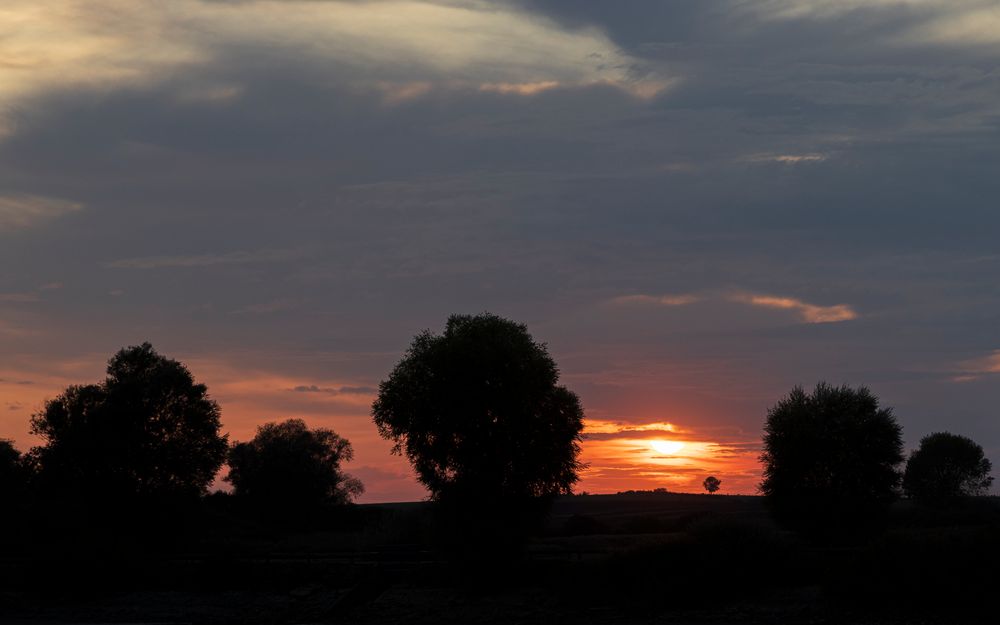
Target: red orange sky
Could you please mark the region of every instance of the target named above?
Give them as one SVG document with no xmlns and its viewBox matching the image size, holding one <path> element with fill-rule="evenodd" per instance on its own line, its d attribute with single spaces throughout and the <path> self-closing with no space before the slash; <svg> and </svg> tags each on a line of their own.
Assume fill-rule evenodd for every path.
<svg viewBox="0 0 1000 625">
<path fill-rule="evenodd" d="M 378 380 L 304 380 L 299 376 L 277 374 L 208 359 L 180 357 L 202 383 L 206 383 L 223 410 L 223 425 L 232 440 L 246 440 L 260 422 L 299 416 L 314 426 L 330 427 L 353 442 L 355 458 L 346 469 L 364 481 L 367 491 L 360 501 L 373 502 L 422 499 L 427 494 L 415 480 L 405 459 L 389 454 L 390 445 L 379 437 L 368 413 Z M 725 493 L 753 493 L 760 476 L 756 458 L 759 439 L 718 438 L 710 431 L 700 430 L 694 419 L 677 423 L 663 419 L 628 420 L 591 417 L 587 419 L 581 460 L 587 464 L 575 491 L 606 493 L 634 489 L 666 488 L 671 491 L 700 492 L 702 479 L 711 474 L 722 479 Z M 0 394 L 3 412 L 0 422 L 0 437 L 13 438 L 22 450 L 37 442 L 28 433 L 29 416 L 69 384 L 88 383 L 102 379 L 102 356 L 92 359 L 65 361 L 31 370 L 0 370 Z M 607 398 L 597 398 L 594 413 L 604 415 L 610 411 Z M 672 414 L 671 406 L 663 406 L 661 414 Z"/>
</svg>

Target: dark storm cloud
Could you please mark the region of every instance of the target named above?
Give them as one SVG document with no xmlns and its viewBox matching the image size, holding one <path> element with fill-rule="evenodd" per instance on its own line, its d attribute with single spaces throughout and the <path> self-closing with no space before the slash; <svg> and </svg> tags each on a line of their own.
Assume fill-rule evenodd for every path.
<svg viewBox="0 0 1000 625">
<path fill-rule="evenodd" d="M 664 405 L 696 425 L 757 431 L 766 407 L 797 382 L 867 383 L 898 409 L 911 441 L 945 423 L 1000 453 L 1000 431 L 990 415 L 1000 390 L 989 360 L 1000 346 L 999 178 L 1000 40 L 968 27 L 981 3 L 661 2 L 536 1 L 480 3 L 204 3 L 183 1 L 174 15 L 120 7 L 123 24 L 154 42 L 128 51 L 132 60 L 90 64 L 87 82 L 39 71 L 13 89 L 0 144 L 0 294 L 0 343 L 9 354 L 72 359 L 142 341 L 286 374 L 278 392 L 365 394 L 386 374 L 416 331 L 441 328 L 448 313 L 491 310 L 524 320 L 550 348 L 592 415 L 641 421 Z M 369 23 L 368 10 L 380 19 L 412 19 L 392 37 Z M 296 385 L 302 379 L 345 380 L 360 387 Z M 87 29 L 114 28 L 81 8 Z M 38 284 L 63 284 L 40 295 Z"/>
</svg>

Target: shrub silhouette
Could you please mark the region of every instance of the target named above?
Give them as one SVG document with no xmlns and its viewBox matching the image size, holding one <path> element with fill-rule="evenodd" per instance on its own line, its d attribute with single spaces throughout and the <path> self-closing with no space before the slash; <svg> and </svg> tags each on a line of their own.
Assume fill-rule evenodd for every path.
<svg viewBox="0 0 1000 625">
<path fill-rule="evenodd" d="M 713 494 L 720 489 L 722 481 L 714 476 L 708 476 L 703 482 L 703 486 L 708 493 Z"/>
<path fill-rule="evenodd" d="M 329 429 L 309 429 L 301 419 L 290 419 L 280 423 L 269 423 L 259 426 L 253 440 L 234 444 L 229 451 L 229 474 L 225 479 L 234 486 L 234 494 L 255 502 L 293 508 L 309 507 L 327 503 L 344 504 L 363 492 L 362 482 L 341 471 L 341 464 L 352 460 L 353 452 L 350 442 Z"/>
<path fill-rule="evenodd" d="M 120 350 L 109 360 L 106 380 L 99 384 L 69 387 L 63 394 L 47 402 L 43 410 L 32 417 L 32 431 L 46 443 L 30 452 L 43 488 L 62 495 L 87 498 L 106 497 L 118 499 L 192 496 L 204 493 L 224 460 L 227 447 L 226 438 L 220 434 L 220 413 L 217 404 L 209 398 L 205 386 L 196 383 L 186 367 L 157 353 L 149 343 Z"/>
<path fill-rule="evenodd" d="M 900 477 L 897 467 L 903 459 L 901 429 L 889 408 L 879 408 L 878 398 L 866 388 L 834 387 L 821 382 L 810 395 L 799 386 L 769 410 L 765 427 L 761 460 L 764 466 L 760 490 L 774 504 L 793 516 L 825 517 L 832 523 L 836 517 L 873 512 L 881 508 L 895 497 Z"/>
<path fill-rule="evenodd" d="M 421 481 L 453 521 L 482 530 L 482 541 L 498 533 L 513 536 L 522 534 L 548 506 L 543 500 L 560 493 L 567 493 L 578 478 L 583 411 L 576 395 L 558 384 L 559 372 L 544 345 L 535 342 L 525 326 L 488 313 L 475 316 L 456 315 L 449 318 L 442 336 L 424 332 L 416 336 L 406 354 L 379 388 L 372 415 L 381 435 L 394 442 L 393 452 L 406 454 Z"/>
<path fill-rule="evenodd" d="M 982 447 L 969 438 L 941 431 L 924 437 L 921 441 L 918 449 L 911 454 L 906 465 L 903 481 L 903 488 L 907 495 L 913 499 L 927 503 L 944 503 L 961 498 L 986 494 L 994 481 L 990 474 L 992 467 L 991 462 L 986 458 Z"/>
</svg>

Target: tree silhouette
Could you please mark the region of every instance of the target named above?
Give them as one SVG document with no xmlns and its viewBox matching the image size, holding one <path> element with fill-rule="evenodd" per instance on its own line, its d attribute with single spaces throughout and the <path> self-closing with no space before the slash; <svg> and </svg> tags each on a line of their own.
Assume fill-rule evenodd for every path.
<svg viewBox="0 0 1000 625">
<path fill-rule="evenodd" d="M 229 453 L 230 473 L 225 479 L 233 485 L 235 494 L 260 503 L 299 508 L 326 503 L 347 503 L 363 492 L 362 482 L 341 471 L 341 464 L 352 460 L 353 452 L 350 442 L 328 429 L 309 429 L 301 419 L 290 419 L 280 423 L 269 423 L 259 426 L 252 441 L 233 444 Z"/>
<path fill-rule="evenodd" d="M 821 382 L 810 395 L 799 386 L 769 410 L 765 427 L 761 460 L 764 465 L 763 478 L 760 489 L 771 501 L 802 513 L 820 515 L 836 510 L 845 513 L 876 508 L 894 499 L 900 478 L 897 467 L 903 459 L 900 427 L 888 408 L 880 408 L 878 398 L 866 388 L 834 387 Z"/>
<path fill-rule="evenodd" d="M 708 476 L 703 482 L 703 486 L 708 493 L 713 494 L 720 489 L 722 481 L 714 476 Z"/>
<path fill-rule="evenodd" d="M 0 439 L 0 502 L 6 502 L 17 501 L 26 494 L 28 473 L 25 462 L 20 453 L 14 446 L 12 441 L 5 439 Z"/>
<path fill-rule="evenodd" d="M 511 535 L 518 533 L 516 528 L 545 507 L 548 496 L 568 492 L 578 477 L 583 411 L 576 395 L 558 384 L 559 371 L 543 344 L 535 342 L 524 325 L 488 313 L 475 316 L 453 315 L 441 336 L 426 331 L 416 336 L 406 354 L 379 388 L 372 415 L 381 435 L 394 442 L 393 452 L 405 454 L 434 499 L 453 507 L 457 516 L 478 514 L 477 524 L 489 517 Z"/>
<path fill-rule="evenodd" d="M 986 494 L 993 483 L 991 462 L 986 458 L 982 447 L 969 438 L 945 432 L 938 432 L 925 437 L 920 442 L 919 448 L 910 455 L 903 478 L 903 488 L 907 495 L 916 500 L 931 503 L 941 503 L 955 500 L 959 498 Z"/>
<path fill-rule="evenodd" d="M 373 406 L 373 416 L 382 436 L 395 442 L 394 452 L 407 454 L 421 480 L 436 498 L 455 490 L 479 493 L 487 497 L 540 496 L 568 492 L 577 479 L 579 444 L 584 415 L 577 396 L 557 383 L 560 374 L 544 345 L 534 342 L 525 326 L 491 314 L 450 316 L 443 336 L 424 332 L 416 336 L 406 355 L 379 388 L 379 395 Z"/>
<path fill-rule="evenodd" d="M 104 496 L 119 498 L 198 495 L 205 492 L 225 458 L 227 439 L 219 434 L 220 416 L 218 405 L 209 398 L 205 385 L 195 383 L 191 374 L 181 363 L 161 356 L 147 343 L 121 350 L 109 360 L 106 380 L 99 384 L 69 387 L 62 395 L 45 403 L 44 409 L 31 418 L 32 431 L 46 442 L 31 451 L 41 485 L 59 492 L 87 497 Z"/>
</svg>

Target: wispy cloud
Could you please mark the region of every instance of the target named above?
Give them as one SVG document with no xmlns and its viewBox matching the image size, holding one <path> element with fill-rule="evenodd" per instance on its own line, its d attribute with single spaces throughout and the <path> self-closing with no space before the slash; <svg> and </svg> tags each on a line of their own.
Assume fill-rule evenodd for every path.
<svg viewBox="0 0 1000 625">
<path fill-rule="evenodd" d="M 855 319 L 859 316 L 852 307 L 846 304 L 840 304 L 825 306 L 812 304 L 796 298 L 766 295 L 748 294 L 737 294 L 729 297 L 734 301 L 760 307 L 793 311 L 799 315 L 802 321 L 809 323 L 829 323 L 846 321 Z"/>
<path fill-rule="evenodd" d="M 696 303 L 702 300 L 700 296 L 693 294 L 674 294 L 660 295 L 634 294 L 612 298 L 611 302 L 615 304 L 652 304 L 664 306 L 683 306 Z"/>
<path fill-rule="evenodd" d="M 632 304 L 655 305 L 669 307 L 684 306 L 702 302 L 727 301 L 774 309 L 795 311 L 803 321 L 809 323 L 826 323 L 846 321 L 857 318 L 859 314 L 848 304 L 839 304 L 826 306 L 813 304 L 796 298 L 748 293 L 739 293 L 731 294 L 710 293 L 708 294 L 678 294 L 658 295 L 636 294 L 617 297 L 612 299 L 610 303 L 623 305 Z"/>
<path fill-rule="evenodd" d="M 0 232 L 17 230 L 29 227 L 81 209 L 83 205 L 79 203 L 62 199 L 35 195 L 0 195 Z"/>
<path fill-rule="evenodd" d="M 290 391 L 298 393 L 317 393 L 333 395 L 350 395 L 354 394 L 359 395 L 371 395 L 378 391 L 376 388 L 363 386 L 359 387 L 350 386 L 332 387 L 323 387 L 313 384 L 309 385 L 300 385 L 289 389 Z"/>
<path fill-rule="evenodd" d="M 109 268 L 146 269 L 189 267 L 204 267 L 218 265 L 276 262 L 295 260 L 302 257 L 302 252 L 298 250 L 260 250 L 258 251 L 238 251 L 220 254 L 181 255 L 173 256 L 153 256 L 122 259 L 108 262 L 104 265 Z"/>
<path fill-rule="evenodd" d="M 743 159 L 748 162 L 757 163 L 766 163 L 768 162 L 789 165 L 795 165 L 821 162 L 827 160 L 828 156 L 822 153 L 777 154 L 767 153 L 762 154 L 754 154 Z"/>
<path fill-rule="evenodd" d="M 990 375 L 1000 374 L 1000 350 L 994 350 L 988 355 L 964 361 L 958 364 L 957 371 L 950 379 L 955 382 L 969 382 L 977 380 Z"/>
</svg>

